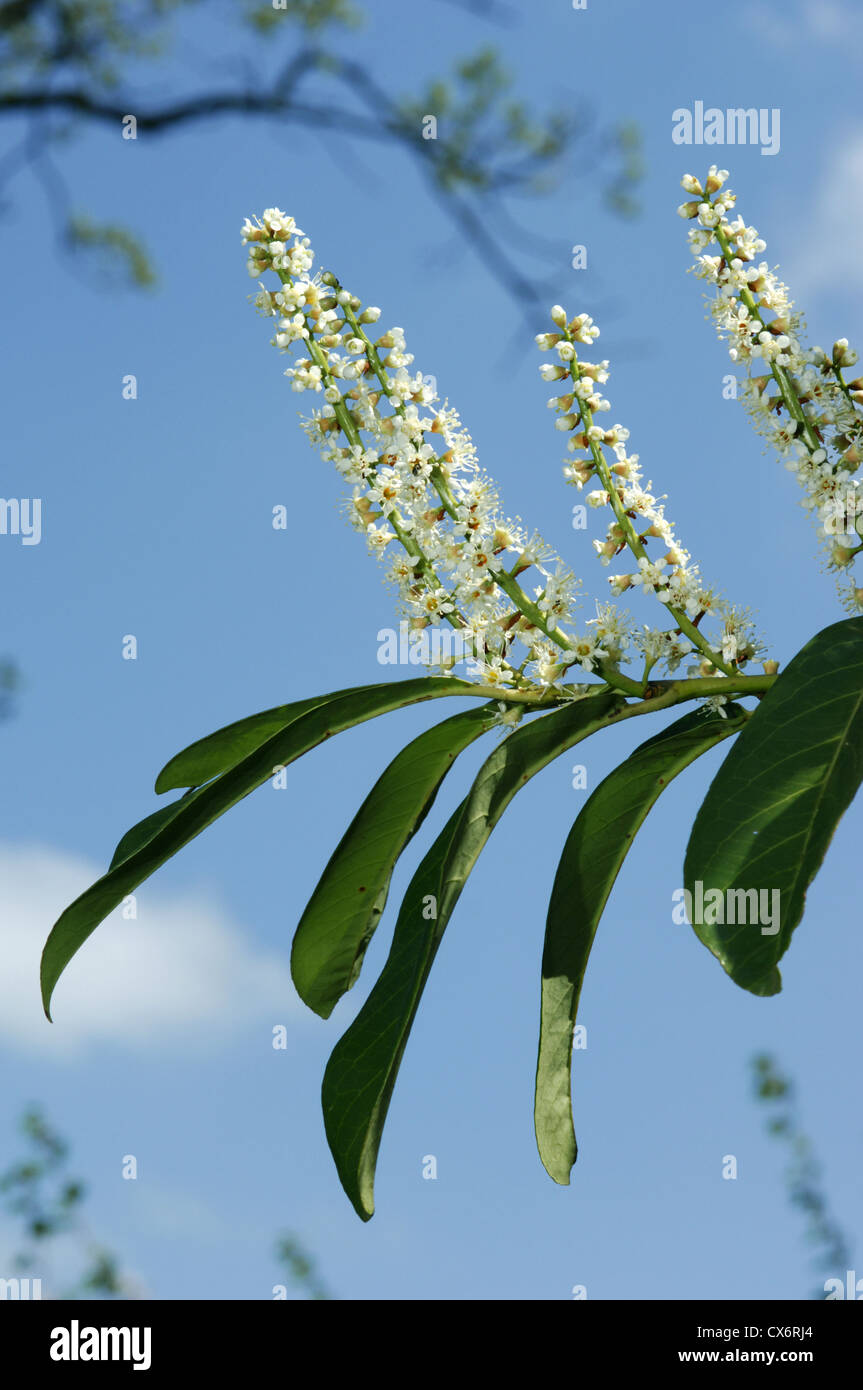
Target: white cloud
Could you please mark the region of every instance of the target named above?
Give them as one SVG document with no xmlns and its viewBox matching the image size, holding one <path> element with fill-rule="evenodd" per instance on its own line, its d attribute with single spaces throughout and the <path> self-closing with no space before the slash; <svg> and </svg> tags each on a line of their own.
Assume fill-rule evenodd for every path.
<svg viewBox="0 0 863 1390">
<path fill-rule="evenodd" d="M 51 847 L 0 845 L 0 1041 L 23 1050 L 63 1059 L 109 1042 L 137 1051 L 157 1050 L 177 1043 L 208 1048 L 255 1024 L 262 1029 L 262 1045 L 269 1045 L 272 1025 L 295 1022 L 305 1011 L 292 986 L 287 959 L 261 947 L 225 913 L 200 895 L 162 896 L 145 883 L 137 894 L 137 919 L 124 921 L 117 909 L 83 945 L 57 986 L 52 1007 L 53 1025 L 43 1017 L 39 992 L 39 957 L 49 929 L 64 908 L 103 872 L 101 868 Z"/>
<path fill-rule="evenodd" d="M 794 4 L 787 1 L 780 6 L 763 4 L 747 5 L 744 11 L 744 23 L 763 39 L 777 47 L 788 48 L 798 44 L 809 45 L 814 42 L 829 44 L 851 44 L 859 35 L 861 24 L 858 0 L 851 4 L 846 0 L 797 0 Z"/>
<path fill-rule="evenodd" d="M 812 192 L 808 217 L 799 220 L 799 245 L 780 272 L 781 278 L 787 281 L 793 298 L 801 306 L 812 291 L 826 288 L 858 292 L 863 289 L 863 126 L 837 143 Z"/>
</svg>

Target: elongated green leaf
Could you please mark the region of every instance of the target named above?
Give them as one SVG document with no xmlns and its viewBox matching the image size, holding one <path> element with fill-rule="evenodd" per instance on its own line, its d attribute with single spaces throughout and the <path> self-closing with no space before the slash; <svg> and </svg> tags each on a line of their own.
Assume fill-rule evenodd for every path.
<svg viewBox="0 0 863 1390">
<path fill-rule="evenodd" d="M 840 819 L 863 779 L 863 617 L 832 625 L 818 634 L 796 655 L 770 688 L 716 775 L 694 824 L 686 854 L 684 880 L 692 908 L 690 919 L 697 934 L 735 982 L 756 995 L 776 994 L 782 986 L 778 964 L 802 915 L 807 889 L 819 868 Z"/>
<path fill-rule="evenodd" d="M 443 866 L 467 802 L 462 802 L 421 862 L 403 899 L 387 963 L 359 1014 L 333 1050 L 322 1083 L 322 1104 L 327 1138 L 343 1186 L 360 1218 L 367 1221 L 374 1213 L 374 1178 L 379 1144 L 404 1049 L 442 934 L 436 916 Z"/>
<path fill-rule="evenodd" d="M 194 742 L 172 758 L 158 774 L 154 790 L 159 794 L 174 789 L 200 786 L 231 767 L 285 727 L 320 705 L 351 695 L 364 687 L 354 687 L 280 706 L 236 721 Z"/>
<path fill-rule="evenodd" d="M 535 1128 L 540 1157 L 549 1175 L 559 1184 L 568 1185 L 577 1150 L 571 1107 L 571 1065 L 573 1033 L 584 976 L 597 927 L 613 885 L 636 834 L 663 790 L 684 768 L 723 739 L 739 731 L 745 718 L 740 707 L 728 704 L 725 719 L 718 714 L 690 713 L 641 745 L 597 786 L 585 803 L 567 838 L 555 877 L 548 912 L 542 963 L 541 1016 L 535 1099 Z"/>
<path fill-rule="evenodd" d="M 63 912 L 50 933 L 42 954 L 41 976 L 43 1005 L 50 1019 L 50 998 L 63 969 L 98 924 L 131 892 L 180 849 L 227 810 L 269 779 L 275 768 L 285 766 L 334 734 L 394 709 L 433 698 L 474 693 L 474 686 L 447 678 L 426 678 L 367 687 L 312 709 L 264 742 L 216 779 L 164 810 L 173 812 L 136 850 L 118 861 L 116 851 L 114 866 Z M 130 838 L 148 835 L 153 819 L 149 818 L 130 831 Z"/>
<path fill-rule="evenodd" d="M 169 804 L 161 807 L 139 822 L 123 835 L 114 852 L 109 868 L 111 869 L 149 842 L 155 835 L 172 821 L 190 797 L 194 797 L 202 788 L 189 790 L 184 796 Z"/>
<path fill-rule="evenodd" d="M 294 983 L 303 1001 L 322 1017 L 328 1017 L 337 1002 L 358 978 L 365 951 L 384 910 L 390 879 L 397 859 L 426 816 L 444 778 L 460 752 L 494 726 L 497 716 L 496 703 L 455 715 L 417 737 L 390 764 L 363 803 L 330 860 L 300 920 L 293 942 L 291 966 Z"/>
<path fill-rule="evenodd" d="M 505 738 L 484 763 L 469 794 L 423 860 L 410 883 L 401 908 L 387 962 L 362 1009 L 334 1049 L 325 1072 L 321 1097 L 328 1140 L 344 1188 L 361 1219 L 368 1220 L 374 1212 L 374 1176 L 378 1149 L 389 1103 L 406 1043 L 436 951 L 468 875 L 498 820 L 518 790 L 555 757 L 604 725 L 622 702 L 619 696 L 604 692 L 532 721 Z"/>
</svg>

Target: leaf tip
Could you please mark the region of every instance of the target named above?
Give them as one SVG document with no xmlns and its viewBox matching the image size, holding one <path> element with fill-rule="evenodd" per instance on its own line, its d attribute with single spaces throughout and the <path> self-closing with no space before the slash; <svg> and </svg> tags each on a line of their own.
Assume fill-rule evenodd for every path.
<svg viewBox="0 0 863 1390">
<path fill-rule="evenodd" d="M 47 976 L 43 965 L 40 974 L 40 978 L 41 998 L 44 1014 L 49 1023 L 53 1023 L 50 1009 L 54 985 L 57 981 L 51 981 Z"/>
</svg>

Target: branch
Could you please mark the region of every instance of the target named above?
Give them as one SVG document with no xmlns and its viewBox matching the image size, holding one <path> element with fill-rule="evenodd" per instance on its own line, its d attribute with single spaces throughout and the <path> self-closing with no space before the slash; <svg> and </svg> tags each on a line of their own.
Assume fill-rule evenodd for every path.
<svg viewBox="0 0 863 1390">
<path fill-rule="evenodd" d="M 534 178 L 561 152 L 552 143 L 547 152 L 528 150 L 500 160 L 495 169 L 474 142 L 424 140 L 418 122 L 398 105 L 363 66 L 307 43 L 286 62 L 269 86 L 262 89 L 247 79 L 246 85 L 181 99 L 167 105 L 140 107 L 135 97 L 97 94 L 83 85 L 54 88 L 50 86 L 0 93 L 0 115 L 67 116 L 118 128 L 126 115 L 133 114 L 140 132 L 159 135 L 223 115 L 279 117 L 280 121 L 369 141 L 399 143 L 418 158 L 434 198 L 495 279 L 518 304 L 532 327 L 545 306 L 546 288 L 524 274 L 499 229 L 506 213 L 502 198 L 532 189 Z M 299 85 L 312 73 L 327 74 L 360 101 L 364 110 L 298 100 Z M 489 18 L 501 18 L 498 4 L 452 0 L 466 9 Z M 561 146 L 576 133 L 574 123 L 555 132 Z M 21 161 L 20 150 L 11 157 L 16 167 Z"/>
</svg>

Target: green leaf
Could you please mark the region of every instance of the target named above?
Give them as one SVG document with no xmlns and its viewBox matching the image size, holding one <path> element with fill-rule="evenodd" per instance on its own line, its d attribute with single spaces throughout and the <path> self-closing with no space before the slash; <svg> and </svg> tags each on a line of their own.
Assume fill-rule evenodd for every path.
<svg viewBox="0 0 863 1390">
<path fill-rule="evenodd" d="M 322 1085 L 322 1104 L 327 1137 L 343 1187 L 360 1217 L 367 1221 L 374 1213 L 374 1179 L 377 1154 L 389 1104 L 406 1043 L 442 933 L 434 914 L 443 867 L 467 801 L 462 801 L 418 867 L 403 900 L 386 964 L 361 1011 L 335 1047 L 328 1062 Z"/>
<path fill-rule="evenodd" d="M 276 768 L 285 766 L 338 732 L 395 709 L 434 698 L 475 693 L 476 687 L 452 678 L 422 678 L 366 687 L 316 706 L 276 733 L 215 779 L 166 809 L 165 823 L 155 829 L 151 816 L 128 833 L 114 854 L 114 866 L 63 912 L 51 931 L 42 954 L 41 975 L 43 1005 L 49 1018 L 52 991 L 69 961 L 100 922 L 129 894 L 175 853 L 231 807 L 269 779 Z M 127 837 L 130 844 L 137 841 L 139 847 L 122 859 L 117 858 Z"/>
<path fill-rule="evenodd" d="M 770 995 L 782 989 L 778 964 L 802 915 L 807 890 L 822 861 L 840 819 L 863 779 L 863 618 L 855 618 L 826 627 L 798 653 L 768 691 L 714 779 L 692 829 L 685 860 L 684 881 L 690 896 L 694 931 L 737 984 L 755 994 Z M 719 915 L 725 922 L 704 920 Z"/>
<path fill-rule="evenodd" d="M 453 716 L 413 740 L 385 770 L 360 808 L 330 860 L 300 920 L 293 942 L 291 966 L 294 983 L 303 1001 L 323 1018 L 328 1017 L 337 1002 L 358 978 L 365 952 L 384 909 L 393 868 L 404 848 L 424 820 L 444 778 L 460 752 L 495 725 L 498 706 L 494 703 Z"/>
<path fill-rule="evenodd" d="M 571 1064 L 574 1028 L 584 976 L 597 927 L 613 885 L 636 834 L 663 790 L 684 768 L 723 739 L 739 731 L 746 715 L 739 706 L 728 704 L 726 717 L 697 711 L 690 713 L 635 749 L 631 755 L 597 786 L 585 803 L 566 840 L 553 885 L 548 913 L 542 962 L 540 1032 L 535 1095 L 535 1128 L 539 1152 L 545 1169 L 556 1182 L 567 1186 L 577 1153 L 571 1102 Z"/>
<path fill-rule="evenodd" d="M 174 789 L 200 786 L 231 767 L 285 727 L 320 705 L 352 694 L 365 687 L 355 687 L 281 706 L 244 718 L 194 742 L 169 760 L 157 777 L 155 789 L 158 794 Z"/>
<path fill-rule="evenodd" d="M 603 726 L 625 702 L 615 693 L 603 692 L 536 719 L 505 738 L 482 766 L 469 794 L 422 861 L 407 890 L 399 914 L 388 959 L 366 1002 L 331 1054 L 323 1079 L 322 1100 L 327 1137 L 344 1188 L 361 1219 L 368 1220 L 374 1212 L 374 1177 L 378 1150 L 389 1103 L 412 1023 L 439 944 L 470 871 L 507 805 L 528 780 L 564 751 Z"/>
<path fill-rule="evenodd" d="M 169 805 L 163 806 L 139 822 L 123 835 L 114 852 L 108 869 L 112 869 L 119 863 L 141 848 L 153 838 L 156 833 L 171 822 L 190 797 L 194 797 L 202 788 L 187 791 L 184 796 Z"/>
</svg>

